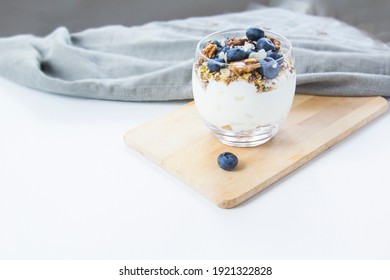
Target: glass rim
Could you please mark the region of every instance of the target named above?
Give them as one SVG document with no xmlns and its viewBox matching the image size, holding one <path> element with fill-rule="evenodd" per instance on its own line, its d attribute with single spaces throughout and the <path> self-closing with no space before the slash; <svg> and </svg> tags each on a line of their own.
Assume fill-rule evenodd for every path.
<svg viewBox="0 0 390 280">
<path fill-rule="evenodd" d="M 197 54 L 199 54 L 205 61 L 209 61 L 212 60 L 214 64 L 225 65 L 231 65 L 237 62 L 226 63 L 228 62 L 219 62 L 214 60 L 214 59 L 206 57 L 202 52 L 201 45 L 202 43 L 211 41 L 211 38 L 216 35 L 231 32 L 243 32 L 244 34 L 247 29 L 239 28 L 228 28 L 230 29 L 225 29 L 217 31 L 207 35 L 200 40 L 197 45 L 196 50 Z M 283 57 L 280 58 L 275 60 L 274 61 L 278 62 L 282 60 L 286 57 L 291 55 L 292 48 L 292 44 L 290 40 L 289 40 L 284 36 L 278 33 L 269 30 L 265 30 L 258 27 L 254 26 L 254 28 L 258 28 L 264 31 L 265 35 L 272 34 L 270 35 L 275 35 L 280 38 L 287 43 L 287 47 L 288 51 L 284 54 L 283 52 Z M 254 65 L 261 63 L 259 62 Z"/>
</svg>

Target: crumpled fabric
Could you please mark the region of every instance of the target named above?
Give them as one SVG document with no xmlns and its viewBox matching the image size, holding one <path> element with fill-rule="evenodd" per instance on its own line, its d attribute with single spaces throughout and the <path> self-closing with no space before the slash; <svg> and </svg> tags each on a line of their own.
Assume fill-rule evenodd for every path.
<svg viewBox="0 0 390 280">
<path fill-rule="evenodd" d="M 244 12 L 161 22 L 154 22 L 140 26 L 127 27 L 123 26 L 110 26 L 92 29 L 72 34 L 64 27 L 60 27 L 46 37 L 37 37 L 30 35 L 22 35 L 0 39 L 0 75 L 19 84 L 42 91 L 87 98 L 129 101 L 155 101 L 189 99 L 193 98 L 191 84 L 192 66 L 197 42 L 209 33 L 228 28 L 246 28 L 255 26 L 282 34 L 291 40 L 296 58 L 297 82 L 297 92 L 306 94 L 344 96 L 390 96 L 390 47 L 351 26 L 334 19 L 297 13 L 278 8 L 265 8 Z"/>
</svg>

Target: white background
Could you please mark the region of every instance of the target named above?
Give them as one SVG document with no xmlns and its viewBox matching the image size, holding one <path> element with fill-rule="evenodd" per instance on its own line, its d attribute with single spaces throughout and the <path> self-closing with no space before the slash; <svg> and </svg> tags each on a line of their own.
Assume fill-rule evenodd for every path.
<svg viewBox="0 0 390 280">
<path fill-rule="evenodd" d="M 240 206 L 229 210 L 218 208 L 174 177 L 124 144 L 123 135 L 130 129 L 180 106 L 186 102 L 135 103 L 92 100 L 73 98 L 31 90 L 0 78 L 0 259 L 7 259 L 256 259 L 390 259 L 390 179 L 389 175 L 390 143 L 390 115 L 387 113 L 315 159 Z"/>
</svg>

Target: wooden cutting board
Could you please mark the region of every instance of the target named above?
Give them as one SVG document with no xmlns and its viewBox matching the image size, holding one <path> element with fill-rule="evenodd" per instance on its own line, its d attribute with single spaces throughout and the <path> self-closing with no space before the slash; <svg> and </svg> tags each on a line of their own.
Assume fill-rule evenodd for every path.
<svg viewBox="0 0 390 280">
<path fill-rule="evenodd" d="M 265 144 L 252 148 L 239 148 L 227 146 L 221 143 L 212 136 L 201 120 L 193 102 L 173 111 L 158 119 L 149 122 L 131 130 L 126 133 L 124 139 L 129 146 L 137 150 L 180 179 L 217 205 L 223 208 L 231 208 L 236 206 L 280 179 L 351 134 L 386 111 L 388 106 L 387 101 L 381 97 L 328 97 L 305 95 L 295 95 L 293 106 L 288 118 L 274 138 Z M 217 164 L 217 156 L 225 150 L 236 154 L 239 159 L 239 163 L 236 169 L 230 172 L 220 169 Z"/>
</svg>

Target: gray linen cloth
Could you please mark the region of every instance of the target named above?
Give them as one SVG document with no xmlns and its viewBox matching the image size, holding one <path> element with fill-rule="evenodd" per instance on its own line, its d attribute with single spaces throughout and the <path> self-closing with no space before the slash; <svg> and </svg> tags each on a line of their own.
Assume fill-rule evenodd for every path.
<svg viewBox="0 0 390 280">
<path fill-rule="evenodd" d="M 227 28 L 257 26 L 279 32 L 291 40 L 295 50 L 297 73 L 297 92 L 321 95 L 362 96 L 377 95 L 390 96 L 390 47 L 382 42 L 376 41 L 360 31 L 335 19 L 306 15 L 277 8 L 266 8 L 245 12 L 164 22 L 154 22 L 141 26 L 128 27 L 114 26 L 86 30 L 80 33 L 70 34 L 66 28 L 60 27 L 45 38 L 23 35 L 0 39 L 0 75 L 23 85 L 44 91 L 87 98 L 133 101 L 156 101 L 192 98 L 191 79 L 191 70 L 196 44 L 203 37 L 212 32 Z"/>
</svg>

